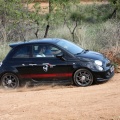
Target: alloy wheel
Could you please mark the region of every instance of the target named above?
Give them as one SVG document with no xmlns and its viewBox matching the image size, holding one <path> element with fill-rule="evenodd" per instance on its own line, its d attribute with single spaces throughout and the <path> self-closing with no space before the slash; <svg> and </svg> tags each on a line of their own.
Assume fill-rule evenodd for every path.
<svg viewBox="0 0 120 120">
<path fill-rule="evenodd" d="M 2 84 L 3 88 L 7 88 L 8 89 L 9 88 L 14 89 L 18 87 L 19 85 L 19 80 L 17 76 L 15 74 L 11 73 L 6 73 L 2 76 L 1 81 L 1 86 Z"/>
<path fill-rule="evenodd" d="M 74 83 L 78 86 L 83 86 L 83 87 L 91 85 L 93 82 L 93 75 L 92 74 L 89 70 L 85 69 L 80 69 L 76 71 L 74 75 Z"/>
</svg>

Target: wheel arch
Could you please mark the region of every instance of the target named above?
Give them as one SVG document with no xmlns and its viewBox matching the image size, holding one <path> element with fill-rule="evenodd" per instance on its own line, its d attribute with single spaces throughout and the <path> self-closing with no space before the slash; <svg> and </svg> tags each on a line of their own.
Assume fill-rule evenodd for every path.
<svg viewBox="0 0 120 120">
<path fill-rule="evenodd" d="M 89 71 L 92 75 L 93 79 L 93 84 L 95 80 L 94 74 L 92 70 L 86 67 L 80 67 L 76 69 L 75 70 L 72 75 L 72 81 L 75 86 L 74 76 L 77 71 L 81 69 L 84 69 Z"/>
<path fill-rule="evenodd" d="M 15 72 L 8 71 L 4 71 L 0 76 L 0 80 L 1 82 L 1 78 L 2 78 L 4 74 L 9 73 L 15 74 L 18 78 L 19 80 L 20 78 L 20 76 Z"/>
<path fill-rule="evenodd" d="M 75 69 L 72 75 L 72 79 L 73 78 L 76 71 L 80 69 L 86 69 L 90 71 L 92 74 L 94 78 L 94 76 L 93 71 L 90 69 L 86 67 L 80 67 L 76 69 Z"/>
</svg>

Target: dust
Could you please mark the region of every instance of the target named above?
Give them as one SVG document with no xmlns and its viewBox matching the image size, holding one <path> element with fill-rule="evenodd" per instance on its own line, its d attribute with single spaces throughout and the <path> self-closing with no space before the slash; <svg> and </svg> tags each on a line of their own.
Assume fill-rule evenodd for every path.
<svg viewBox="0 0 120 120">
<path fill-rule="evenodd" d="M 32 87 L 27 86 L 15 89 L 6 89 L 0 88 L 0 93 L 7 93 L 18 92 L 22 92 L 35 91 L 45 90 L 58 89 L 69 88 L 73 88 L 77 86 L 69 85 L 60 85 L 56 84 L 52 83 L 54 84 L 45 85 L 41 85 L 31 86 Z"/>
</svg>

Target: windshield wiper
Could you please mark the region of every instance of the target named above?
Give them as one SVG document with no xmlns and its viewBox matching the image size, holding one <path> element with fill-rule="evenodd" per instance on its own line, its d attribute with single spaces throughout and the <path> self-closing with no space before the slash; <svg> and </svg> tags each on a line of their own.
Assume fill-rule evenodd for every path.
<svg viewBox="0 0 120 120">
<path fill-rule="evenodd" d="M 82 50 L 82 51 L 76 54 L 77 55 L 82 54 L 80 53 L 84 53 L 90 50 L 86 49 L 86 50 Z"/>
<path fill-rule="evenodd" d="M 86 49 L 85 52 L 88 52 L 90 50 Z"/>
<path fill-rule="evenodd" d="M 78 55 L 84 52 L 86 50 L 82 50 L 81 52 L 75 54 Z"/>
</svg>

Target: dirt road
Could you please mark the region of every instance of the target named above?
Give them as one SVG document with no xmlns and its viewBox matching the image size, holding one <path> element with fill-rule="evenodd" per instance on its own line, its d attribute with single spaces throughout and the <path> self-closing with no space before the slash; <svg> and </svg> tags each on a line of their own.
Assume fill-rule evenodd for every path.
<svg viewBox="0 0 120 120">
<path fill-rule="evenodd" d="M 41 86 L 33 88 L 25 88 L 12 91 L 7 91 L 0 89 L 0 120 L 120 120 L 120 74 L 116 74 L 111 80 L 105 83 L 97 85 L 93 85 L 89 87 L 85 87 L 65 86 Z"/>
</svg>

